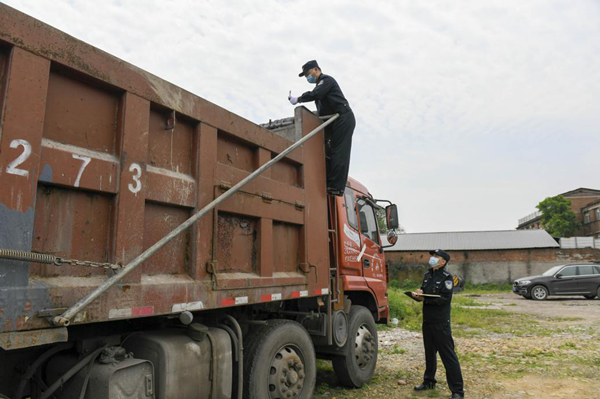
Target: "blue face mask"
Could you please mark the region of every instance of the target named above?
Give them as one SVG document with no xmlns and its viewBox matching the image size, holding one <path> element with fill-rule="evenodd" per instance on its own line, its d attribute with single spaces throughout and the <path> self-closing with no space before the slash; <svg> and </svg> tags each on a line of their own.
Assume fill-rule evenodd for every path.
<svg viewBox="0 0 600 399">
<path fill-rule="evenodd" d="M 438 265 L 439 263 L 439 259 L 435 257 L 431 257 L 429 260 L 429 264 L 432 268 Z"/>
<path fill-rule="evenodd" d="M 316 83 L 316 79 L 315 77 L 311 75 L 307 75 L 306 78 L 309 84 L 310 83 L 312 84 Z"/>
</svg>

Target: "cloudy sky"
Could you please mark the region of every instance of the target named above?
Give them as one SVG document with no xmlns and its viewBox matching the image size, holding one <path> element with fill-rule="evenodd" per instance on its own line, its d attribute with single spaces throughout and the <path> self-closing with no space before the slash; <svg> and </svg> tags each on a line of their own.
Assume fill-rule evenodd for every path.
<svg viewBox="0 0 600 399">
<path fill-rule="evenodd" d="M 515 229 L 518 219 L 534 211 L 539 200 L 579 187 L 600 188 L 600 1 L 590 0 L 356 1 L 205 1 L 193 0 L 171 1 L 128 0 L 78 1 L 7 0 L 7 4 L 224 107 L 256 123 L 293 115 L 293 108 L 286 99 L 289 90 L 298 95 L 312 87 L 297 75 L 303 62 L 317 58 L 324 72 L 336 77 L 357 116 L 350 173 L 380 198 L 389 198 L 399 205 L 402 225 L 411 232 Z"/>
</svg>

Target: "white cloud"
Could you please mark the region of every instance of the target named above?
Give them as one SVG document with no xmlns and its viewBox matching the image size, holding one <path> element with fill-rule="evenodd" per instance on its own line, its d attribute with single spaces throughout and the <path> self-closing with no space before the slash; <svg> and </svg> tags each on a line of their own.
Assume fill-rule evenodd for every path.
<svg viewBox="0 0 600 399">
<path fill-rule="evenodd" d="M 404 226 L 411 232 L 515 228 L 517 219 L 533 211 L 539 199 L 582 186 L 600 188 L 598 173 L 600 141 L 600 4 L 594 0 L 468 1 L 439 2 L 389 1 L 370 2 L 348 1 L 319 2 L 315 1 L 115 1 L 38 1 L 10 0 L 8 4 L 257 123 L 293 114 L 286 98 L 289 89 L 298 95 L 311 87 L 296 75 L 304 61 L 316 58 L 324 69 L 338 80 L 357 116 L 351 173 L 380 197 L 387 197 L 399 203 Z"/>
</svg>

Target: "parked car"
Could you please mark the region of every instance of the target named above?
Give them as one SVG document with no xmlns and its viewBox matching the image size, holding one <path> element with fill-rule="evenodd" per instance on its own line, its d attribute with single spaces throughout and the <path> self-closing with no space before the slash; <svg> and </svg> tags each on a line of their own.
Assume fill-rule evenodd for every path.
<svg viewBox="0 0 600 399">
<path fill-rule="evenodd" d="M 597 295 L 600 299 L 600 266 L 593 264 L 567 264 L 553 267 L 541 275 L 537 276 L 525 277 L 515 280 L 513 286 L 513 292 L 528 299 L 545 300 L 548 296 L 559 295 L 582 295 L 588 299 L 594 299 Z"/>
</svg>

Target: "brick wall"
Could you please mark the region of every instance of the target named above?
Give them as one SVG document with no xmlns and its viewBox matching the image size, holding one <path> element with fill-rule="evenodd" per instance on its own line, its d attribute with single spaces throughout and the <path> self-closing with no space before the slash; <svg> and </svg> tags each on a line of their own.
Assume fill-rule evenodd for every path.
<svg viewBox="0 0 600 399">
<path fill-rule="evenodd" d="M 587 196 L 583 197 L 567 197 L 572 203 L 571 208 L 575 213 L 579 222 L 583 224 L 584 220 L 583 219 L 583 214 L 581 210 L 583 208 L 587 205 L 594 201 L 600 198 L 597 196 Z M 586 236 L 586 233 L 583 228 L 582 230 L 575 232 L 572 236 Z"/>
<path fill-rule="evenodd" d="M 479 251 L 448 251 L 451 257 L 451 261 L 448 268 L 452 272 L 462 275 L 468 282 L 476 284 L 487 283 L 511 283 L 514 279 L 522 277 L 541 274 L 553 266 L 569 263 L 587 261 L 600 262 L 600 249 L 585 248 L 587 249 L 523 249 Z M 392 279 L 420 281 L 427 269 L 430 256 L 427 251 L 406 252 L 402 251 L 386 252 L 386 260 L 390 268 L 390 275 Z"/>
</svg>

